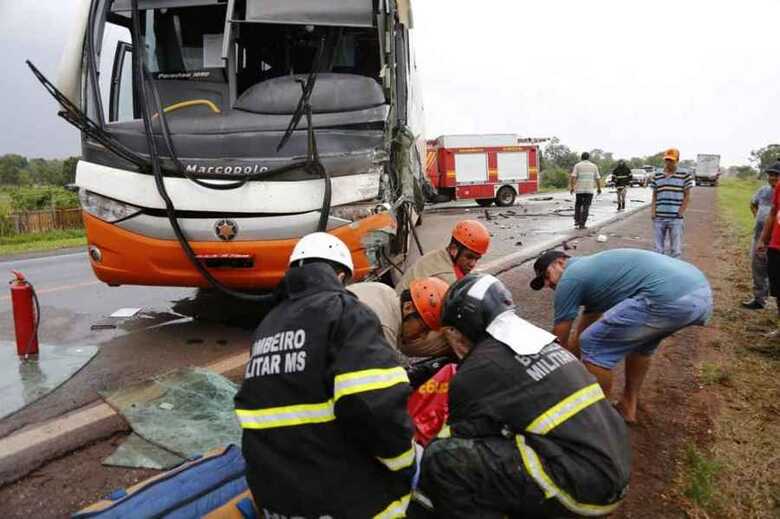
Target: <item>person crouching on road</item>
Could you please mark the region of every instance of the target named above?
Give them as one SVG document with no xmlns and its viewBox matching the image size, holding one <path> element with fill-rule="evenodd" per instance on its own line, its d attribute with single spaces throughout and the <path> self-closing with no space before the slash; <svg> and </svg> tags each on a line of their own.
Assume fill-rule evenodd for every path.
<svg viewBox="0 0 780 519">
<path fill-rule="evenodd" d="M 420 258 L 407 270 L 396 286 L 396 291 L 399 295 L 408 288 L 412 280 L 421 278 L 434 277 L 441 279 L 450 285 L 472 271 L 480 259 L 487 253 L 490 243 L 490 233 L 481 223 L 475 220 L 462 220 L 454 227 L 449 244 L 446 248 L 431 251 Z"/>
<path fill-rule="evenodd" d="M 360 282 L 348 286 L 347 290 L 353 293 L 377 315 L 388 343 L 403 355 L 400 359 L 403 365 L 408 362 L 405 357 L 436 357 L 450 355 L 451 351 L 446 342 L 437 331 L 438 323 L 432 316 L 438 313 L 449 285 L 441 279 L 430 277 L 412 280 L 408 288 L 399 295 L 390 286 L 377 282 Z"/>
<path fill-rule="evenodd" d="M 587 256 L 573 258 L 560 251 L 549 251 L 540 256 L 533 265 L 536 276 L 529 284 L 532 289 L 539 290 L 546 286 L 554 290 L 554 333 L 560 343 L 581 358 L 588 370 L 595 375 L 608 397 L 612 386 L 612 369 L 625 358 L 626 362 L 624 391 L 616 406 L 628 423 L 636 422 L 639 393 L 654 354 L 663 339 L 688 326 L 705 324 L 711 315 L 713 306 L 710 285 L 702 272 L 689 263 L 649 251 L 636 249 L 614 249 Z M 585 308 L 579 327 L 573 338 L 569 340 L 571 329 L 581 306 Z"/>
<path fill-rule="evenodd" d="M 765 170 L 768 185 L 761 186 L 754 194 L 751 200 L 750 208 L 755 220 L 753 239 L 751 250 L 751 260 L 753 287 L 753 298 L 747 301 L 742 302 L 741 306 L 748 309 L 755 310 L 764 308 L 769 291 L 769 283 L 767 269 L 767 257 L 765 253 L 758 253 L 757 249 L 767 217 L 772 209 L 772 201 L 775 187 L 780 176 L 780 163 L 776 163 Z"/>
<path fill-rule="evenodd" d="M 460 360 L 460 365 L 450 385 L 448 428 L 423 451 L 419 484 L 407 514 L 409 518 L 433 517 L 441 518 L 566 517 L 607 515 L 615 510 L 626 493 L 630 471 L 630 448 L 625 423 L 606 399 L 599 385 L 573 355 L 556 343 L 553 335 L 523 320 L 516 315 L 511 295 L 502 282 L 490 275 L 472 274 L 455 283 L 446 295 L 441 318 L 444 333 Z"/>
<path fill-rule="evenodd" d="M 407 374 L 398 363 L 384 337 L 375 314 L 342 286 L 354 271 L 350 252 L 344 242 L 327 233 L 312 233 L 298 241 L 289 259 L 290 267 L 277 290 L 278 303 L 262 321 L 255 333 L 243 383 L 235 399 L 236 412 L 243 431 L 242 450 L 247 463 L 246 480 L 259 510 L 266 517 L 402 517 L 409 502 L 414 467 L 413 426 L 406 407 L 410 391 Z"/>
<path fill-rule="evenodd" d="M 617 166 L 612 173 L 617 193 L 617 211 L 624 211 L 626 207 L 626 196 L 631 180 L 631 171 L 626 164 L 624 160 L 619 160 Z"/>
</svg>

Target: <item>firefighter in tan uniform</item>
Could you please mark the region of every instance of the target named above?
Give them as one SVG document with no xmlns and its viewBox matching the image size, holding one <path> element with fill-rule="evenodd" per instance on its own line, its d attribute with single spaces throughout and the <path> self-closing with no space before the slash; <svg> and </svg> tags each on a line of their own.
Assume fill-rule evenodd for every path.
<svg viewBox="0 0 780 519">
<path fill-rule="evenodd" d="M 605 397 L 596 380 L 573 355 L 556 343 L 553 335 L 517 317 L 509 290 L 494 276 L 473 273 L 454 284 L 446 295 L 441 318 L 441 328 L 461 362 L 450 385 L 448 425 L 426 449 L 421 462 L 420 483 L 407 514 L 407 518 L 467 518 L 498 519 L 508 517 L 552 518 L 607 515 L 613 512 L 626 494 L 630 471 L 630 446 L 624 421 Z"/>
<path fill-rule="evenodd" d="M 313 233 L 302 238 L 296 245 L 290 259 L 290 268 L 277 290 L 278 303 L 262 321 L 255 334 L 244 380 L 234 402 L 242 431 L 242 450 L 247 463 L 246 480 L 262 517 L 351 518 L 403 518 L 410 496 L 415 464 L 413 426 L 406 407 L 410 391 L 407 374 L 395 358 L 381 331 L 377 317 L 343 286 L 354 270 L 350 253 L 344 242 L 327 233 Z"/>
<path fill-rule="evenodd" d="M 347 290 L 355 294 L 361 302 L 373 310 L 379 319 L 384 334 L 390 345 L 407 357 L 422 357 L 443 356 L 449 354 L 450 350 L 445 341 L 439 341 L 431 349 L 428 335 L 438 326 L 438 314 L 449 284 L 437 278 L 430 277 L 412 280 L 408 289 L 404 290 L 400 296 L 391 288 L 383 283 L 373 282 L 356 283 L 348 286 Z"/>
<path fill-rule="evenodd" d="M 431 251 L 420 258 L 407 270 L 396 286 L 396 291 L 399 295 L 405 290 L 409 288 L 411 281 L 422 278 L 435 277 L 445 281 L 449 285 L 471 272 L 475 267 L 478 261 L 487 253 L 490 243 L 490 233 L 481 223 L 475 220 L 462 220 L 454 227 L 450 242 L 447 247 Z"/>
<path fill-rule="evenodd" d="M 396 284 L 396 292 L 404 299 L 409 297 L 408 290 L 413 280 L 431 277 L 437 278 L 445 282 L 448 286 L 472 271 L 478 262 L 488 251 L 490 244 L 490 233 L 481 223 L 475 220 L 462 220 L 453 229 L 450 242 L 447 247 L 431 251 L 420 258 L 405 272 L 403 278 Z M 412 355 L 418 357 L 434 357 L 451 355 L 451 350 L 443 336 L 437 331 L 431 331 L 415 339 Z"/>
</svg>

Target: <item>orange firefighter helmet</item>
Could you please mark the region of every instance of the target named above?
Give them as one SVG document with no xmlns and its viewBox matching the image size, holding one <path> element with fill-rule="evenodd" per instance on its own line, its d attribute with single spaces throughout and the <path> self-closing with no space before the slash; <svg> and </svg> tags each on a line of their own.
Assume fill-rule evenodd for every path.
<svg viewBox="0 0 780 519">
<path fill-rule="evenodd" d="M 432 330 L 438 330 L 440 327 L 440 318 L 443 304 L 449 285 L 441 279 L 431 277 L 426 278 L 416 279 L 410 283 L 409 288 L 412 302 L 417 312 L 425 324 Z"/>
<path fill-rule="evenodd" d="M 482 256 L 487 253 L 490 243 L 490 233 L 484 225 L 475 220 L 461 220 L 454 228 L 452 232 L 452 238 L 465 247 Z"/>
</svg>

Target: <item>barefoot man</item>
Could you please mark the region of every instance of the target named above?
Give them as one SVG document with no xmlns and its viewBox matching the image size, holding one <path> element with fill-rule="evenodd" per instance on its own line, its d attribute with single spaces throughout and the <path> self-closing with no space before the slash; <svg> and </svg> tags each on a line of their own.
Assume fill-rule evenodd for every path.
<svg viewBox="0 0 780 519">
<path fill-rule="evenodd" d="M 636 249 L 614 249 L 587 256 L 573 258 L 559 251 L 547 251 L 534 262 L 535 278 L 530 282 L 531 289 L 538 290 L 546 286 L 554 290 L 554 333 L 561 344 L 580 357 L 585 366 L 596 378 L 608 397 L 611 390 L 614 366 L 626 359 L 625 388 L 616 406 L 628 423 L 635 422 L 639 392 L 650 365 L 651 359 L 663 339 L 690 325 L 703 325 L 712 314 L 712 296 L 709 284 L 702 272 L 689 263 L 649 251 Z M 582 305 L 584 312 L 576 333 L 569 339 L 572 325 Z"/>
</svg>

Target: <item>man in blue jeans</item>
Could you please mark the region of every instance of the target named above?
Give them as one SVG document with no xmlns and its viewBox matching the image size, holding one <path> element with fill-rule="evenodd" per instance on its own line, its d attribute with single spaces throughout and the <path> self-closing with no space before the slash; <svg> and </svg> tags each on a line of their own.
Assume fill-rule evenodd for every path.
<svg viewBox="0 0 780 519">
<path fill-rule="evenodd" d="M 616 406 L 628 423 L 635 423 L 639 392 L 650 365 L 652 357 L 663 339 L 690 325 L 703 325 L 712 314 L 712 296 L 709 284 L 702 272 L 689 263 L 652 252 L 638 249 L 614 249 L 588 256 L 572 258 L 560 251 L 547 251 L 534 262 L 535 277 L 530 284 L 532 289 L 539 290 L 545 286 L 555 290 L 554 307 L 555 312 L 553 333 L 561 344 L 580 357 L 586 367 L 597 379 L 606 395 L 610 395 L 613 368 L 625 358 L 626 362 L 624 391 Z M 582 305 L 584 312 L 573 338 L 569 340 L 571 329 Z"/>
<path fill-rule="evenodd" d="M 678 149 L 670 148 L 664 154 L 664 171 L 655 173 L 650 183 L 653 192 L 651 206 L 651 217 L 654 221 L 655 231 L 655 244 L 656 252 L 677 258 L 681 256 L 682 251 L 683 229 L 684 214 L 688 207 L 693 180 L 689 174 L 677 171 L 677 164 L 679 160 L 679 153 Z M 667 247 L 667 237 L 669 243 Z"/>
</svg>

